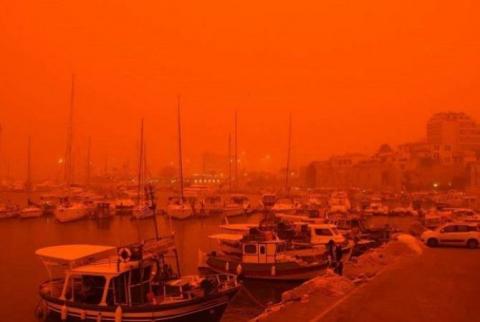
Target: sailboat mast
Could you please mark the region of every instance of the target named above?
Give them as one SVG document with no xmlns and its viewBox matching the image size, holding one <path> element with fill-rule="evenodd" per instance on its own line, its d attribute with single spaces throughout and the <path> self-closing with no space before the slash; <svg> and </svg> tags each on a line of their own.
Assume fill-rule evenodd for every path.
<svg viewBox="0 0 480 322">
<path fill-rule="evenodd" d="M 179 159 L 179 173 L 180 187 L 180 191 L 181 203 L 183 203 L 184 195 L 183 171 L 183 166 L 182 145 L 181 121 L 180 104 L 180 96 L 178 96 L 177 99 L 177 111 L 178 131 L 178 139 Z"/>
<path fill-rule="evenodd" d="M 3 173 L 3 157 L 2 150 L 3 146 L 2 145 L 2 141 L 3 129 L 1 123 L 0 125 L 0 180 L 4 178 L 2 177 Z"/>
<path fill-rule="evenodd" d="M 231 138 L 231 134 L 229 132 L 228 141 L 228 172 L 229 188 L 230 192 L 232 189 L 232 163 L 231 146 L 232 142 Z"/>
<path fill-rule="evenodd" d="M 73 73 L 72 77 L 71 88 L 69 117 L 67 133 L 67 142 L 65 155 L 64 162 L 64 177 L 65 183 L 68 189 L 69 189 L 72 183 L 73 175 L 72 173 L 73 169 L 72 151 L 73 139 L 73 124 L 74 112 L 75 90 L 75 76 Z"/>
<path fill-rule="evenodd" d="M 87 188 L 90 184 L 91 172 L 91 137 L 88 138 L 87 156 L 86 175 L 86 184 Z"/>
<path fill-rule="evenodd" d="M 234 128 L 235 132 L 234 143 L 234 151 L 235 161 L 234 165 L 235 177 L 235 188 L 238 189 L 238 144 L 238 122 L 237 111 L 235 111 L 235 123 Z"/>
<path fill-rule="evenodd" d="M 30 194 L 32 190 L 31 168 L 31 136 L 28 137 L 27 157 L 27 173 L 26 188 L 28 195 L 28 199 L 30 199 Z"/>
<path fill-rule="evenodd" d="M 144 122 L 143 117 L 141 121 L 140 136 L 139 156 L 138 173 L 138 180 L 137 201 L 137 205 L 141 205 L 142 197 L 141 199 L 143 186 L 144 158 Z"/>
<path fill-rule="evenodd" d="M 289 118 L 288 138 L 287 163 L 286 164 L 286 168 L 285 187 L 287 194 L 289 193 L 289 182 L 290 172 L 291 152 L 291 148 L 292 128 L 292 117 L 290 113 Z"/>
</svg>

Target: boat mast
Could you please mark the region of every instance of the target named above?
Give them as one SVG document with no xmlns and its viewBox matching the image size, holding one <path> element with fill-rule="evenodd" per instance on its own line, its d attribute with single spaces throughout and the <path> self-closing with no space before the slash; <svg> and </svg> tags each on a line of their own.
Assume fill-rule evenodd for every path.
<svg viewBox="0 0 480 322">
<path fill-rule="evenodd" d="M 177 118 L 178 126 L 177 124 L 178 130 L 178 141 L 179 173 L 179 178 L 181 203 L 183 204 L 184 194 L 183 172 L 183 166 L 182 145 L 181 121 L 180 104 L 180 96 L 178 96 L 177 99 Z"/>
<path fill-rule="evenodd" d="M 234 149 L 235 161 L 234 165 L 235 177 L 235 187 L 238 191 L 238 160 L 238 122 L 237 111 L 235 111 L 235 120 L 234 129 L 235 133 L 234 142 Z"/>
<path fill-rule="evenodd" d="M 91 137 L 88 138 L 87 156 L 86 175 L 86 185 L 88 188 L 90 184 L 91 172 Z"/>
<path fill-rule="evenodd" d="M 73 128 L 74 110 L 75 88 L 75 76 L 76 75 L 72 74 L 71 88 L 70 99 L 70 105 L 69 118 L 67 132 L 67 141 L 64 162 L 64 180 L 67 188 L 69 191 L 72 183 L 73 175 L 73 164 L 72 155 L 73 147 L 72 149 L 73 143 Z"/>
<path fill-rule="evenodd" d="M 138 173 L 138 180 L 137 201 L 137 205 L 139 206 L 141 205 L 142 197 L 142 191 L 144 183 L 143 181 L 144 179 L 144 162 L 145 164 L 144 157 L 144 122 L 143 117 L 141 121 L 140 136 L 139 156 Z"/>
<path fill-rule="evenodd" d="M 2 144 L 2 139 L 3 129 L 1 123 L 0 125 L 0 180 L 3 179 L 3 163 Z"/>
<path fill-rule="evenodd" d="M 27 157 L 27 178 L 25 188 L 26 188 L 28 201 L 30 204 L 30 197 L 32 189 L 31 169 L 31 136 L 28 137 Z"/>
<path fill-rule="evenodd" d="M 228 171 L 229 189 L 230 193 L 232 190 L 232 163 L 231 146 L 232 142 L 231 138 L 231 134 L 229 132 L 228 139 Z"/>
<path fill-rule="evenodd" d="M 285 187 L 287 195 L 289 195 L 290 190 L 289 185 L 290 170 L 291 154 L 291 148 L 292 128 L 292 117 L 290 112 L 289 119 L 288 138 L 287 158 L 286 167 Z"/>
</svg>

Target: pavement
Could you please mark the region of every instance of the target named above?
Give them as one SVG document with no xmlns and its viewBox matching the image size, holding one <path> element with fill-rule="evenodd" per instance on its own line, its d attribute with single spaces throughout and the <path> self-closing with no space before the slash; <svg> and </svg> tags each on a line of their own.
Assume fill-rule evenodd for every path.
<svg viewBox="0 0 480 322">
<path fill-rule="evenodd" d="M 340 322 L 470 322 L 480 321 L 480 249 L 476 250 L 457 248 L 427 248 L 422 255 L 398 263 L 362 286 L 358 287 L 345 298 L 329 307 L 325 314 L 326 306 L 312 298 L 306 303 L 300 303 L 271 316 L 266 320 L 271 322 L 282 321 Z"/>
</svg>

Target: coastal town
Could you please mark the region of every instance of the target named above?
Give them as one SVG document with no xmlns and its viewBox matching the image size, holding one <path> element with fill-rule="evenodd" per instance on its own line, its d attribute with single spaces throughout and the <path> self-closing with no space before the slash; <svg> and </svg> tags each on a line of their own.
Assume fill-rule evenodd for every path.
<svg viewBox="0 0 480 322">
<path fill-rule="evenodd" d="M 184 171 L 182 143 L 181 110 L 178 106 L 178 164 L 171 177 L 152 177 L 146 166 L 144 124 L 142 120 L 139 134 L 140 144 L 137 173 L 125 177 L 108 173 L 94 175 L 88 159 L 84 178 L 77 182 L 73 172 L 71 139 L 67 140 L 63 180 L 39 182 L 32 180 L 30 144 L 29 144 L 26 181 L 2 181 L 1 225 L 27 226 L 49 231 L 51 225 L 82 231 L 86 224 L 95 230 L 85 239 L 79 235 L 75 244 L 47 245 L 35 250 L 52 279 L 40 284 L 40 300 L 32 310 L 39 318 L 48 319 L 97 321 L 102 320 L 135 321 L 147 314 L 149 319 L 160 320 L 168 313 L 172 321 L 181 321 L 184 314 L 193 321 L 220 321 L 226 310 L 226 320 L 283 321 L 302 316 L 313 321 L 338 320 L 338 316 L 355 314 L 349 306 L 364 305 L 358 297 L 363 292 L 376 292 L 370 288 L 382 287 L 382 279 L 404 280 L 403 274 L 420 274 L 413 267 L 433 265 L 439 260 L 465 262 L 472 267 L 467 276 L 477 270 L 477 249 L 480 245 L 479 178 L 480 127 L 464 113 L 439 113 L 432 116 L 426 127 L 426 140 L 394 147 L 384 144 L 373 155 L 347 154 L 309 163 L 300 169 L 290 169 L 291 147 L 286 148 L 287 164 L 278 173 L 246 175 L 248 170 L 240 167 L 236 146 L 229 148 L 230 154 L 223 158 L 226 164 L 204 173 L 188 174 Z M 110 235 L 137 232 L 125 245 L 108 245 L 92 243 L 104 229 L 111 230 L 113 224 L 116 228 Z M 266 297 L 257 293 L 258 281 L 265 287 L 273 283 L 288 283 Z M 424 315 L 409 316 L 397 309 L 382 313 L 396 317 L 420 322 Z M 257 308 L 241 316 L 228 310 L 229 304 L 237 309 L 252 304 Z M 409 296 L 410 288 L 398 287 L 392 296 Z M 199 222 L 204 231 L 189 231 Z M 376 313 L 368 313 L 361 318 L 368 322 Z M 441 274 L 455 274 L 455 270 L 440 270 Z M 70 123 L 67 132 L 71 135 L 73 130 Z M 268 178 L 258 184 L 259 177 Z M 432 253 L 440 247 L 448 249 Z M 421 314 L 436 314 L 429 310 Z M 198 310 L 199 302 L 205 309 Z M 58 236 L 49 236 L 58 242 Z M 473 253 L 463 253 L 462 248 Z"/>
<path fill-rule="evenodd" d="M 0 322 L 475 322 L 480 319 L 480 96 L 480 6 L 478 1 L 462 0 L 385 1 L 381 0 L 345 1 L 332 0 L 258 1 L 7 0 L 0 9 L 0 300 Z"/>
</svg>

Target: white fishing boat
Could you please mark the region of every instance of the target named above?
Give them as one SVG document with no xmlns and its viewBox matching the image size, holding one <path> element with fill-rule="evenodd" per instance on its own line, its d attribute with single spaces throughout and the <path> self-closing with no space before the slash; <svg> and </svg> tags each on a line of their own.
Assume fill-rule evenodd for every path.
<svg viewBox="0 0 480 322">
<path fill-rule="evenodd" d="M 178 266 L 176 271 L 168 258 L 177 257 L 173 238 L 157 238 L 146 242 L 119 247 L 96 245 L 65 245 L 43 248 L 36 251 L 48 270 L 49 279 L 41 284 L 39 290 L 41 301 L 36 310 L 37 317 L 49 321 L 85 321 L 89 322 L 110 321 L 135 322 L 183 322 L 188 321 L 219 322 L 229 302 L 241 287 L 233 274 L 215 274 L 203 276 L 180 276 Z"/>
<path fill-rule="evenodd" d="M 300 250 L 289 251 L 285 241 L 281 240 L 272 231 L 267 231 L 258 236 L 254 239 L 249 239 L 245 236 L 241 234 L 220 234 L 208 236 L 210 238 L 218 241 L 220 245 L 220 250 L 205 254 L 204 263 L 207 267 L 216 272 L 223 273 L 231 273 L 236 274 L 248 279 L 302 281 L 307 280 L 319 275 L 325 271 L 329 265 L 328 257 L 324 250 L 312 248 Z"/>
<path fill-rule="evenodd" d="M 223 210 L 223 214 L 227 217 L 230 217 L 242 215 L 248 213 L 251 207 L 249 199 L 247 196 L 240 194 L 231 194 L 225 203 Z"/>
</svg>

